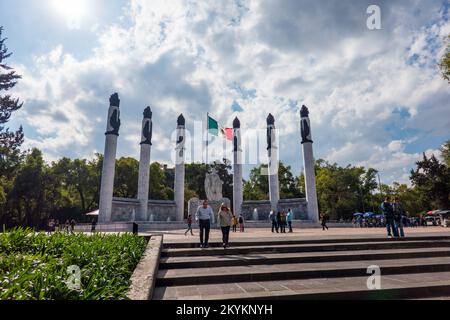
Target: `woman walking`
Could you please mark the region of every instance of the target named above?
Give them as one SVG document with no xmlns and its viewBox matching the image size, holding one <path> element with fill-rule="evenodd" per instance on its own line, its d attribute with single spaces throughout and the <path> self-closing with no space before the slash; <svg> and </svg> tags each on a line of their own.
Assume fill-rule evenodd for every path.
<svg viewBox="0 0 450 320">
<path fill-rule="evenodd" d="M 218 218 L 219 225 L 221 228 L 222 233 L 223 247 L 225 248 L 229 246 L 229 236 L 230 230 L 232 223 L 233 215 L 229 209 L 229 208 L 222 204 L 221 208 L 219 209 Z"/>
</svg>

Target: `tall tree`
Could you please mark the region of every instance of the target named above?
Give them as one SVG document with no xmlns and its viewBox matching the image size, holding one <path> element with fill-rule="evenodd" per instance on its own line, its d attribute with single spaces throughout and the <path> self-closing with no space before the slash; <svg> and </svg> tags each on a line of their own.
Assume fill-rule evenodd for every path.
<svg viewBox="0 0 450 320">
<path fill-rule="evenodd" d="M 441 162 L 433 155 L 429 158 L 423 153 L 423 160 L 417 162 L 417 168 L 411 171 L 410 178 L 414 186 L 416 186 L 420 192 L 425 193 L 430 200 L 431 198 L 435 208 L 448 208 L 450 204 L 450 168 Z"/>
<path fill-rule="evenodd" d="M 444 163 L 448 166 L 446 167 L 450 167 L 450 140 L 448 140 L 442 145 L 440 149 Z"/>
<path fill-rule="evenodd" d="M 23 142 L 24 137 L 22 127 L 21 127 L 16 131 L 11 131 L 5 125 L 10 119 L 13 112 L 18 110 L 22 107 L 23 103 L 19 102 L 18 98 L 13 98 L 8 94 L 1 95 L 2 91 L 7 91 L 13 88 L 21 77 L 6 62 L 5 60 L 9 58 L 12 54 L 5 45 L 6 38 L 2 38 L 3 27 L 0 27 L 0 176 L 5 176 L 11 178 L 13 170 L 16 168 L 20 161 L 21 155 L 19 148 Z"/>
</svg>

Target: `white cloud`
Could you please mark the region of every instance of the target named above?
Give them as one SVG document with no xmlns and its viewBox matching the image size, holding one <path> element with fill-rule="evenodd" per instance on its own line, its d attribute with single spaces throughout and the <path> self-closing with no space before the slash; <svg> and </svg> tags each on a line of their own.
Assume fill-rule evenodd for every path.
<svg viewBox="0 0 450 320">
<path fill-rule="evenodd" d="M 207 111 L 228 127 L 237 114 L 244 128 L 264 128 L 267 114 L 273 112 L 282 135 L 281 159 L 293 166 L 298 175 L 301 165 L 298 110 L 303 103 L 310 107 L 316 156 L 345 165 L 349 163 L 374 166 L 391 179 L 403 179 L 421 152 L 409 151 L 415 142 L 413 135 L 448 136 L 450 113 L 448 106 L 450 88 L 440 77 L 435 62 L 443 51 L 442 36 L 450 31 L 450 23 L 444 17 L 440 1 L 381 1 L 383 30 L 371 31 L 366 29 L 366 9 L 370 1 L 351 2 L 331 1 L 324 2 L 287 0 L 282 3 L 262 0 L 240 1 L 155 1 L 133 0 L 125 12 L 132 20 L 130 28 L 117 24 L 99 34 L 99 43 L 91 57 L 78 60 L 60 46 L 35 59 L 35 68 L 19 67 L 24 77 L 17 90 L 27 104 L 21 115 L 23 120 L 36 134 L 27 143 L 41 148 L 49 155 L 85 156 L 91 150 L 103 150 L 103 136 L 108 97 L 117 90 L 122 98 L 122 126 L 119 141 L 119 155 L 137 156 L 142 109 L 150 103 L 154 112 L 155 123 L 154 160 L 170 162 L 173 147 L 169 139 L 179 113 L 184 112 L 190 127 L 193 120 L 203 120 Z M 245 98 L 231 87 L 233 83 L 255 92 L 254 96 Z M 231 110 L 232 101 L 238 101 L 245 112 L 237 113 Z M 407 110 L 408 116 L 403 118 L 394 112 L 399 109 Z M 425 148 L 436 149 L 435 144 Z M 293 108 L 291 101 L 299 104 Z"/>
</svg>

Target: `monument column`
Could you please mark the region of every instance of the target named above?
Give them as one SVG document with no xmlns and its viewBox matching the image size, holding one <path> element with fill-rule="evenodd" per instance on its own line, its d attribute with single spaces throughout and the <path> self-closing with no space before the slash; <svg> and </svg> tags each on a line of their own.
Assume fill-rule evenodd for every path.
<svg viewBox="0 0 450 320">
<path fill-rule="evenodd" d="M 315 170 L 315 163 L 312 144 L 313 144 L 311 132 L 310 122 L 309 115 L 309 111 L 307 107 L 303 106 L 300 112 L 301 120 L 301 131 L 303 154 L 304 169 L 305 181 L 305 186 L 307 203 L 308 213 L 308 219 L 315 223 L 319 222 L 319 217 L 317 195 L 316 189 Z"/>
<path fill-rule="evenodd" d="M 119 135 L 120 121 L 120 100 L 118 94 L 114 93 L 110 98 L 110 106 L 108 112 L 107 125 L 105 143 L 105 147 L 103 163 L 100 194 L 99 207 L 99 216 L 98 221 L 101 223 L 106 223 L 111 221 L 112 207 L 113 194 L 115 170 L 115 165 L 117 145 L 117 140 Z"/>
<path fill-rule="evenodd" d="M 147 107 L 144 111 L 143 117 L 142 128 L 140 155 L 139 170 L 138 191 L 139 209 L 137 221 L 148 221 L 148 201 L 149 189 L 150 167 L 150 162 L 152 141 L 152 112 L 150 107 Z"/>
<path fill-rule="evenodd" d="M 275 120 L 272 114 L 269 114 L 267 121 L 267 140 L 268 148 L 267 146 L 268 154 L 268 159 L 269 161 L 268 166 L 269 188 L 269 194 L 272 210 L 277 213 L 278 210 L 278 203 L 280 198 L 279 193 L 278 167 L 279 166 L 278 155 L 278 147 L 276 144 L 276 139 Z"/>
<path fill-rule="evenodd" d="M 240 122 L 237 116 L 233 122 L 233 153 L 234 157 L 233 170 L 233 209 L 236 216 L 239 216 L 242 212 L 243 195 L 242 162 L 241 136 Z"/>
<path fill-rule="evenodd" d="M 174 193 L 174 198 L 177 208 L 177 221 L 184 221 L 184 195 L 185 173 L 185 153 L 184 155 L 185 147 L 185 117 L 181 114 L 177 121 L 177 138 L 175 152 L 175 170 Z"/>
</svg>

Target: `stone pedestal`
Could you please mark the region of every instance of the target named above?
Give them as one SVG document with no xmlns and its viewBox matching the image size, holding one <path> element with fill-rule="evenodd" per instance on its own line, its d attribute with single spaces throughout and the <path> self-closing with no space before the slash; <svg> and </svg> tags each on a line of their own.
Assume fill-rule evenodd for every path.
<svg viewBox="0 0 450 320">
<path fill-rule="evenodd" d="M 150 107 L 147 107 L 144 111 L 143 115 L 140 153 L 138 185 L 138 200 L 140 204 L 138 214 L 137 221 L 148 221 L 148 202 L 149 188 L 150 168 L 150 164 L 152 140 L 152 112 Z"/>
<path fill-rule="evenodd" d="M 185 173 L 185 122 L 183 115 L 180 115 L 177 122 L 177 139 L 175 151 L 175 170 L 174 193 L 174 199 L 177 206 L 177 221 L 184 221 L 184 195 Z"/>
<path fill-rule="evenodd" d="M 270 200 L 273 211 L 278 211 L 278 203 L 280 199 L 279 191 L 278 168 L 279 164 L 278 155 L 278 150 L 276 133 L 275 124 L 275 119 L 270 113 L 267 119 L 267 124 L 268 160 L 269 195 Z"/>
<path fill-rule="evenodd" d="M 105 135 L 105 147 L 102 172 L 100 193 L 99 206 L 99 216 L 98 220 L 100 223 L 111 222 L 111 217 L 112 205 L 115 170 L 115 162 L 117 147 L 117 141 L 119 133 L 120 123 L 120 102 L 117 92 L 110 97 L 110 106 L 108 110 L 107 127 Z"/>
<path fill-rule="evenodd" d="M 309 115 L 309 111 L 307 107 L 303 106 L 300 112 L 301 118 L 301 131 L 303 154 L 304 171 L 305 179 L 305 184 L 307 204 L 308 210 L 308 219 L 315 223 L 319 222 L 319 216 L 317 194 L 316 190 L 315 167 L 315 162 L 313 152 L 313 145 L 311 129 Z"/>
<path fill-rule="evenodd" d="M 238 216 L 242 213 L 243 193 L 243 177 L 242 160 L 241 137 L 240 120 L 236 117 L 233 123 L 233 171 L 233 209 L 234 213 Z"/>
<path fill-rule="evenodd" d="M 147 144 L 141 144 L 140 160 L 139 165 L 138 195 L 138 200 L 140 204 L 138 212 L 137 221 L 147 221 L 148 215 L 148 203 L 149 187 L 150 167 L 151 149 L 151 145 Z"/>
</svg>

